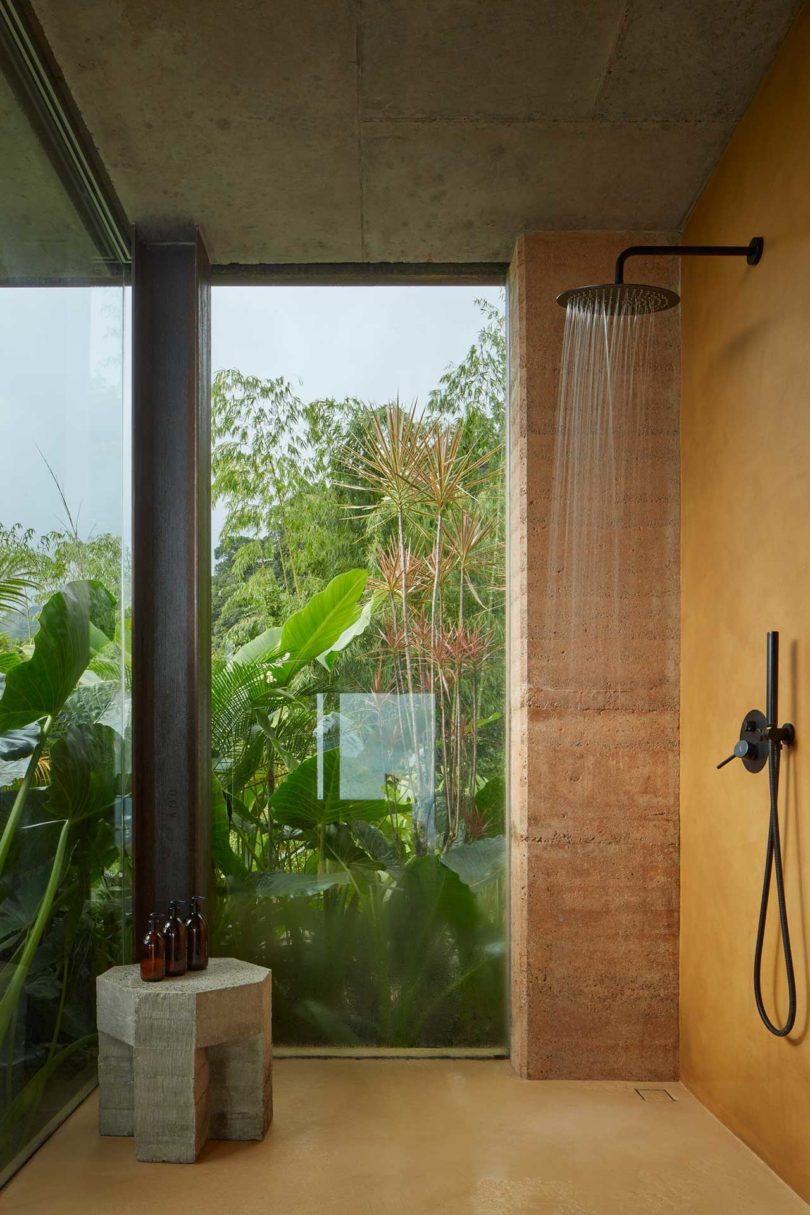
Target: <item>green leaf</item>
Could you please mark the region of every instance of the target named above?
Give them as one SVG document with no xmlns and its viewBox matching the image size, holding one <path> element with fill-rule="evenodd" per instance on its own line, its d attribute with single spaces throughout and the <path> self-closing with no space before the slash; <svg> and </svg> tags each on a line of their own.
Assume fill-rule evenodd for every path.
<svg viewBox="0 0 810 1215">
<path fill-rule="evenodd" d="M 26 1114 L 36 1108 L 51 1077 L 73 1054 L 83 1050 L 88 1050 L 97 1040 L 97 1034 L 90 1034 L 74 1041 L 52 1056 L 43 1064 L 4 1110 L 0 1124 L 0 1135 L 6 1136 L 19 1125 Z"/>
<path fill-rule="evenodd" d="M 54 741 L 51 747 L 51 780 L 46 807 L 51 814 L 75 822 L 101 813 L 113 805 L 121 792 L 121 766 L 120 741 L 115 731 L 107 726 L 99 724 L 76 724 L 69 727 L 64 735 Z"/>
<path fill-rule="evenodd" d="M 339 655 L 353 640 L 364 632 L 370 624 L 373 605 L 372 601 L 368 601 L 363 607 L 358 619 L 343 632 L 335 643 L 327 650 L 318 656 L 318 660 L 327 670 L 331 671 Z"/>
<path fill-rule="evenodd" d="M 61 831 L 48 883 L 37 913 L 35 921 L 28 934 L 19 960 L 14 968 L 14 972 L 0 1000 L 0 1043 L 3 1041 L 17 1006 L 32 962 L 49 917 L 63 869 L 69 824 L 65 822 Z"/>
<path fill-rule="evenodd" d="M 282 633 L 282 627 L 273 627 L 266 630 L 241 647 L 233 656 L 233 663 L 245 664 L 260 660 L 267 660 L 278 652 Z"/>
<path fill-rule="evenodd" d="M 25 568 L 22 559 L 14 553 L 0 553 L 0 614 L 10 610 L 24 612 L 28 606 L 30 592 L 34 591 L 35 585 L 30 571 Z"/>
<path fill-rule="evenodd" d="M 219 781 L 213 776 L 212 781 L 212 857 L 214 866 L 227 877 L 244 877 L 247 871 L 241 860 L 233 851 L 230 844 L 230 825 L 228 817 L 226 800 Z"/>
<path fill-rule="evenodd" d="M 340 781 L 339 751 L 330 749 L 322 754 L 322 797 L 318 798 L 318 755 L 304 760 L 283 781 L 270 799 L 274 819 L 281 824 L 304 829 L 331 823 L 379 819 L 389 811 L 385 800 L 344 800 L 339 797 Z"/>
<path fill-rule="evenodd" d="M 480 730 L 491 724 L 495 724 L 501 720 L 503 716 L 502 712 L 497 711 L 484 718 L 478 720 L 473 723 L 469 723 L 465 729 L 465 733 L 469 733 Z"/>
<path fill-rule="evenodd" d="M 351 832 L 355 841 L 373 861 L 384 866 L 389 872 L 395 872 L 399 869 L 401 864 L 399 856 L 392 844 L 379 828 L 367 822 L 357 821 L 351 824 Z"/>
<path fill-rule="evenodd" d="M 0 652 L 0 674 L 5 674 L 22 661 L 20 654 L 16 651 L 12 650 L 8 650 Z M 0 694 L 2 691 L 2 686 L 0 686 Z"/>
<path fill-rule="evenodd" d="M 113 621 L 114 600 L 100 583 L 87 581 L 72 582 L 51 597 L 42 609 L 32 657 L 12 668 L 7 674 L 4 693 L 0 705 L 0 733 L 25 726 L 42 718 L 56 715 L 65 703 L 88 664 L 91 655 L 90 636 L 91 625 L 109 628 Z"/>
<path fill-rule="evenodd" d="M 466 885 L 475 890 L 504 875 L 506 858 L 506 841 L 503 835 L 483 838 L 466 843 L 454 845 L 441 858 L 443 864 L 457 874 Z"/>
<path fill-rule="evenodd" d="M 361 1040 L 341 1016 L 318 1000 L 308 998 L 299 1002 L 295 1007 L 295 1011 L 300 1018 L 315 1028 L 318 1034 L 317 1040 L 336 1045 L 351 1046 L 361 1045 Z"/>
<path fill-rule="evenodd" d="M 473 893 L 454 871 L 442 864 L 437 856 L 413 857 L 402 870 L 391 901 L 391 930 L 397 945 L 417 968 L 424 965 L 431 951 L 439 948 L 442 930 L 450 930 L 458 942 L 472 943 L 479 919 L 478 907 Z"/>
<path fill-rule="evenodd" d="M 18 730 L 13 730 L 0 737 L 0 760 L 5 761 L 24 759 L 31 755 L 35 749 L 40 739 L 40 728 L 38 724 L 33 724 Z"/>
<path fill-rule="evenodd" d="M 297 872 L 291 873 L 279 870 L 262 875 L 256 883 L 257 893 L 264 897 L 277 897 L 290 898 L 311 896 L 332 888 L 349 884 L 351 876 L 347 870 L 341 870 L 333 873 L 311 874 Z"/>
<path fill-rule="evenodd" d="M 5 942 L 24 935 L 35 919 L 43 893 L 46 888 L 52 862 L 55 836 L 52 824 L 47 824 L 35 832 L 20 830 L 17 840 L 25 839 L 25 847 L 20 849 L 19 858 L 22 864 L 14 867 L 9 878 L 4 881 L 4 895 L 0 904 L 0 935 Z M 4 987 L 5 967 L 0 980 L 0 987 Z M 46 863 L 39 864 L 40 852 Z M 34 848 L 30 843 L 31 839 L 36 844 Z"/>
<path fill-rule="evenodd" d="M 506 780 L 504 776 L 498 775 L 491 778 L 476 791 L 475 798 L 476 807 L 485 820 L 487 835 L 504 834 L 505 821 Z"/>
<path fill-rule="evenodd" d="M 289 654 L 290 658 L 274 664 L 273 673 L 276 683 L 285 683 L 305 665 L 331 649 L 344 633 L 359 621 L 362 611 L 358 601 L 364 590 L 369 574 L 367 570 L 355 569 L 334 578 L 323 591 L 313 596 L 303 608 L 287 619 L 282 628 L 278 651 L 281 656 Z"/>
</svg>

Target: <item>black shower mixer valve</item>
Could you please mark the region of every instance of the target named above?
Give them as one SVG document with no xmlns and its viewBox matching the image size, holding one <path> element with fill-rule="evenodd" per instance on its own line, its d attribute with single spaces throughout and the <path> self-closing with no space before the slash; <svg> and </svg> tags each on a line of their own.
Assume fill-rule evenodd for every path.
<svg viewBox="0 0 810 1215">
<path fill-rule="evenodd" d="M 768 723 L 764 715 L 758 710 L 751 710 L 744 718 L 741 726 L 739 740 L 735 743 L 732 753 L 717 765 L 718 770 L 737 758 L 742 760 L 747 770 L 751 772 L 759 772 L 767 764 L 770 741 L 772 741 L 779 747 L 792 744 L 795 739 L 795 727 L 789 723 L 779 726 Z"/>
</svg>

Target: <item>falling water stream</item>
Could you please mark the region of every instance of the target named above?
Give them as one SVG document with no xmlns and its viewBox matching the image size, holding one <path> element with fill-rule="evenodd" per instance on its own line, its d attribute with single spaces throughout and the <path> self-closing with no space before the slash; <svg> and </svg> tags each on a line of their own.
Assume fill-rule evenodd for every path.
<svg viewBox="0 0 810 1215">
<path fill-rule="evenodd" d="M 639 543 L 645 530 L 660 520 L 660 501 L 667 488 L 658 483 L 650 377 L 654 316 L 606 310 L 603 299 L 569 303 L 566 312 L 553 462 L 549 552 L 549 627 L 554 658 L 549 671 L 550 687 L 559 692 L 626 687 L 632 668 L 638 669 L 638 640 L 648 634 L 651 616 L 655 616 L 656 571 L 648 568 L 650 546 Z M 633 649 L 636 661 L 628 662 Z"/>
</svg>

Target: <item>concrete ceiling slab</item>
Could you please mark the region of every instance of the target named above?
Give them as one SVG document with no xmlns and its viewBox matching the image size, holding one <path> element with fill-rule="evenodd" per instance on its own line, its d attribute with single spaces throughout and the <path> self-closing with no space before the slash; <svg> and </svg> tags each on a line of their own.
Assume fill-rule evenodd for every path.
<svg viewBox="0 0 810 1215">
<path fill-rule="evenodd" d="M 681 220 L 684 192 L 696 192 L 703 180 L 706 164 L 715 161 L 727 137 L 725 124 L 614 124 L 608 140 L 599 124 L 585 122 L 558 124 L 378 123 L 364 132 L 364 161 L 367 171 L 365 218 L 365 247 L 370 260 L 407 260 L 414 247 L 424 254 L 439 248 L 448 261 L 499 260 L 509 253 L 503 233 L 553 229 L 630 229 L 639 227 L 639 215 L 648 229 L 675 230 Z"/>
<path fill-rule="evenodd" d="M 605 81 L 595 106 L 595 114 L 610 121 L 635 120 L 689 121 L 722 118 L 737 120 L 752 97 L 752 88 L 774 56 L 800 6 L 792 0 L 710 0 L 661 0 L 629 5 Z"/>
<path fill-rule="evenodd" d="M 129 218 L 148 229 L 191 220 L 201 224 L 214 262 L 469 261 L 507 260 L 517 233 L 528 227 L 679 228 L 800 6 L 799 0 L 408 0 L 171 0 L 30 0 Z"/>
<path fill-rule="evenodd" d="M 591 115 L 625 18 L 625 0 L 569 0 L 565 4 L 555 0 L 497 0 L 437 0 L 428 8 L 411 0 L 364 0 L 361 33 L 363 118 L 436 119 L 550 119 L 573 120 Z"/>
<path fill-rule="evenodd" d="M 299 261 L 304 246 L 309 260 L 361 260 L 361 174 L 357 130 L 356 33 L 352 0 L 299 0 L 271 5 L 261 0 L 173 0 L 169 5 L 151 0 L 44 0 L 34 8 L 130 220 L 157 232 L 191 219 L 204 229 L 209 253 L 214 261 L 249 260 Z"/>
</svg>

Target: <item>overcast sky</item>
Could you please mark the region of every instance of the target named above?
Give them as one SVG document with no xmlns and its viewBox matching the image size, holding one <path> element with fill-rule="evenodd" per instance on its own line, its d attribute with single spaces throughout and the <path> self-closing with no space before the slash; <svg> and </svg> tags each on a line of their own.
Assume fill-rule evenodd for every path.
<svg viewBox="0 0 810 1215">
<path fill-rule="evenodd" d="M 123 367 L 123 291 L 113 288 L 0 289 L 0 523 L 22 522 L 40 532 L 63 526 L 65 514 L 42 456 L 47 458 L 62 483 L 82 535 L 122 531 L 123 503 L 128 496 L 122 453 L 124 426 L 121 394 L 129 371 Z M 372 401 L 424 399 L 449 364 L 462 360 L 482 324 L 476 297 L 498 303 L 503 293 L 495 287 L 220 287 L 214 289 L 212 370 L 229 368 L 260 377 L 284 376 L 294 382 L 303 398 L 352 396 Z"/>
</svg>

